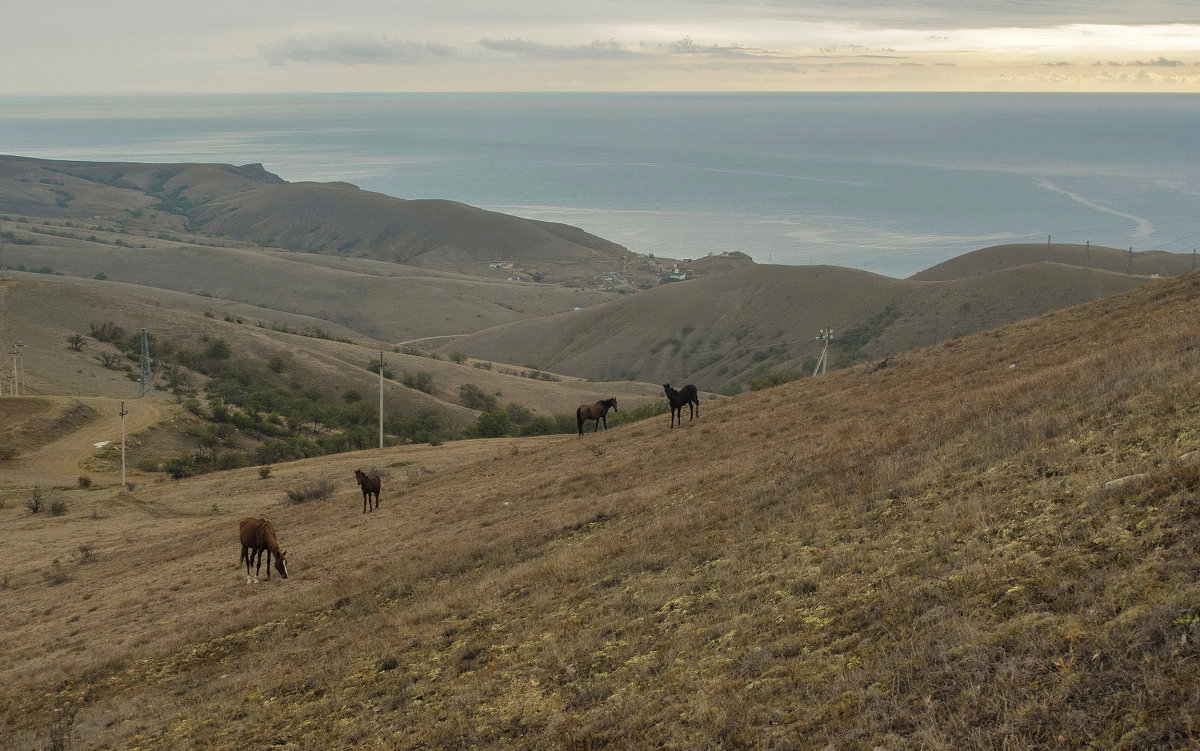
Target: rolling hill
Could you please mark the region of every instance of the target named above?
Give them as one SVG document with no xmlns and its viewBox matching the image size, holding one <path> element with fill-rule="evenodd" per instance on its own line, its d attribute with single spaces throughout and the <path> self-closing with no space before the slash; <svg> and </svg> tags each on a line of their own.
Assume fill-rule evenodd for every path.
<svg viewBox="0 0 1200 751">
<path fill-rule="evenodd" d="M 499 410 L 512 406 L 528 411 L 529 419 L 573 413 L 577 405 L 616 395 L 626 409 L 658 400 L 661 385 L 624 382 L 599 384 L 486 361 L 427 356 L 405 347 L 394 347 L 315 318 L 138 285 L 30 274 L 0 282 L 0 341 L 24 343 L 21 353 L 22 394 L 70 398 L 62 409 L 74 409 L 84 397 L 137 400 L 141 391 L 137 378 L 140 328 L 151 335 L 156 390 L 179 405 L 192 400 L 207 406 L 192 409 L 140 436 L 128 455 L 130 463 L 160 463 L 180 455 L 221 451 L 249 452 L 262 442 L 244 425 L 225 435 L 221 449 L 211 444 L 214 429 L 228 430 L 229 426 L 211 425 L 214 402 L 288 426 L 287 436 L 299 432 L 318 438 L 332 432 L 321 426 L 294 424 L 283 405 L 295 400 L 313 404 L 314 415 L 350 401 L 361 401 L 359 422 L 372 426 L 370 445 L 375 445 L 376 405 L 380 387 L 377 365 L 381 351 L 385 360 L 384 398 L 386 415 L 410 420 L 432 412 L 443 429 L 434 435 L 449 434 L 476 422 L 484 407 L 463 390 L 488 396 Z M 16 452 L 23 441 L 9 432 L 0 434 L 0 454 Z M 100 336 L 97 331 L 121 330 L 120 337 Z M 9 376 L 13 363 L 10 350 L 3 372 Z M 77 351 L 68 344 L 72 336 L 81 337 Z M 0 399 L 0 414 L 13 419 Z M 221 350 L 215 361 L 204 353 Z M 401 437 L 389 431 L 389 442 Z M 6 376 L 5 392 L 12 389 Z"/>
<path fill-rule="evenodd" d="M 593 435 L 466 441 L 438 446 L 408 446 L 279 464 L 265 477 L 251 467 L 173 482 L 137 477 L 134 489 L 118 487 L 112 470 L 94 471 L 91 487 L 41 487 L 48 511 L 28 509 L 35 487 L 1 462 L 0 628 L 7 636 L 0 664 L 0 722 L 9 747 L 238 748 L 749 748 L 802 749 L 1184 748 L 1194 743 L 1200 658 L 1200 566 L 1196 562 L 1200 441 L 1196 375 L 1200 368 L 1200 276 L 1191 274 L 897 356 L 883 370 L 850 369 L 705 404 L 700 418 L 669 431 L 664 416 Z M 250 584 L 238 559 L 237 524 L 247 514 L 270 516 L 288 553 L 290 577 Z M 372 465 L 385 473 L 381 509 L 365 516 L 351 470 Z M 327 496 L 294 504 L 289 493 L 330 483 Z"/>
<path fill-rule="evenodd" d="M 221 302 L 222 311 L 241 305 L 257 321 L 304 318 L 306 328 L 369 339 L 388 349 L 400 345 L 559 372 L 576 378 L 651 382 L 691 381 L 706 389 L 732 393 L 771 378 L 811 373 L 820 350 L 817 332 L 833 328 L 832 366 L 882 359 L 889 355 L 1110 294 L 1191 268 L 1189 256 L 1066 245 L 1000 246 L 973 251 L 904 280 L 833 267 L 764 267 L 737 253 L 682 263 L 684 282 L 661 284 L 663 259 L 635 256 L 578 228 L 521 219 L 444 201 L 403 201 L 342 184 L 287 183 L 258 165 L 87 163 L 0 157 L 0 224 L 7 267 L 64 277 L 164 289 Z"/>
<path fill-rule="evenodd" d="M 0 156 L 0 203 L 6 212 L 47 217 L 114 221 L 122 227 L 150 216 L 193 233 L 306 252 L 370 258 L 449 271 L 477 271 L 496 261 L 545 263 L 584 267 L 598 263 L 602 269 L 616 267 L 629 252 L 617 245 L 565 225 L 523 219 L 442 200 L 410 201 L 361 190 L 347 183 L 288 183 L 257 165 L 101 163 L 40 160 Z"/>
<path fill-rule="evenodd" d="M 822 344 L 815 337 L 822 328 L 835 331 L 830 364 L 841 365 L 874 360 L 953 337 L 1032 317 L 1042 312 L 1106 296 L 1146 283 L 1150 278 L 1051 262 L 999 267 L 996 271 L 959 277 L 949 275 L 949 265 L 938 273 L 944 280 L 897 279 L 845 268 L 817 266 L 753 266 L 683 283 L 669 284 L 632 296 L 577 311 L 509 323 L 462 337 L 443 347 L 486 358 L 502 355 L 580 377 L 693 382 L 711 391 L 734 388 L 766 370 L 811 373 Z M 975 263 L 982 265 L 1006 248 L 974 254 Z"/>
</svg>

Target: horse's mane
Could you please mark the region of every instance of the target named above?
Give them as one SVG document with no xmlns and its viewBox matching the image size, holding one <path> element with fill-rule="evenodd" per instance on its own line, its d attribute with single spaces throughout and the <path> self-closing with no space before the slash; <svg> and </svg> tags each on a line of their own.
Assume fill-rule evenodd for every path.
<svg viewBox="0 0 1200 751">
<path fill-rule="evenodd" d="M 272 553 L 279 555 L 280 547 L 274 532 L 273 526 L 270 521 L 264 518 L 260 518 L 260 530 L 263 536 L 263 540 Z"/>
</svg>

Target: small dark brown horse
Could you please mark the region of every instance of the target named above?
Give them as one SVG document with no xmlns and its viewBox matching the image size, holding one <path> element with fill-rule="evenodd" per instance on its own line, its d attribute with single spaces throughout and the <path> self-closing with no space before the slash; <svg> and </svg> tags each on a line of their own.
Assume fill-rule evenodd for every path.
<svg viewBox="0 0 1200 751">
<path fill-rule="evenodd" d="M 381 485 L 381 480 L 379 476 L 375 475 L 370 476 L 364 473 L 359 469 L 355 469 L 355 476 L 361 488 L 363 495 L 363 513 L 378 508 L 379 504 L 379 497 Z M 374 505 L 370 506 L 370 498 L 373 493 L 374 497 Z"/>
<path fill-rule="evenodd" d="M 267 578 L 270 579 L 271 555 L 275 555 L 275 567 L 284 579 L 288 578 L 286 559 L 286 550 L 281 550 L 271 523 L 265 518 L 246 517 L 240 524 L 241 560 L 246 563 L 247 583 L 257 582 L 261 568 L 263 551 L 267 552 Z M 251 562 L 256 559 L 254 577 L 250 574 Z"/>
<path fill-rule="evenodd" d="M 682 425 L 682 407 L 685 405 L 689 406 L 689 421 L 698 416 L 698 410 L 699 402 L 697 389 L 695 385 L 689 384 L 678 390 L 674 389 L 668 384 L 663 384 L 664 392 L 668 399 L 671 409 L 671 428 L 673 429 L 675 422 L 675 417 L 678 412 L 679 424 Z"/>
<path fill-rule="evenodd" d="M 596 402 L 590 405 L 582 405 L 577 410 L 577 420 L 579 435 L 583 435 L 584 422 L 587 420 L 596 420 L 596 427 L 594 432 L 597 432 L 602 421 L 607 431 L 607 426 L 606 415 L 609 409 L 618 412 L 617 405 L 617 399 L 614 397 L 608 399 Z"/>
</svg>

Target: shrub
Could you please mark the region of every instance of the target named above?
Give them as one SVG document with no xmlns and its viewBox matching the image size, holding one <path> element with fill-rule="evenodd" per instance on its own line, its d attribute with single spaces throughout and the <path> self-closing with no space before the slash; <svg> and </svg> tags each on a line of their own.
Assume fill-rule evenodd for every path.
<svg viewBox="0 0 1200 751">
<path fill-rule="evenodd" d="M 49 512 L 54 516 L 60 516 L 65 514 L 68 507 L 66 502 L 61 499 L 55 499 L 49 503 Z"/>
<path fill-rule="evenodd" d="M 75 560 L 81 565 L 95 562 L 99 558 L 93 544 L 84 542 L 86 543 L 80 543 L 75 554 Z"/>
<path fill-rule="evenodd" d="M 84 476 L 80 476 L 77 481 L 79 489 L 90 489 L 93 483 L 90 477 Z"/>
<path fill-rule="evenodd" d="M 328 481 L 321 481 L 320 483 L 297 489 L 287 489 L 286 494 L 288 499 L 291 503 L 298 504 L 309 502 L 315 500 L 323 500 L 332 495 L 334 489 L 332 484 Z"/>
<path fill-rule="evenodd" d="M 31 496 L 26 502 L 25 506 L 29 509 L 30 512 L 35 514 L 40 512 L 44 503 L 44 497 L 36 486 L 31 492 Z"/>
<path fill-rule="evenodd" d="M 459 386 L 459 391 L 462 404 L 468 408 L 485 412 L 494 411 L 497 407 L 497 400 L 494 396 L 485 392 L 473 383 L 464 383 Z"/>
</svg>

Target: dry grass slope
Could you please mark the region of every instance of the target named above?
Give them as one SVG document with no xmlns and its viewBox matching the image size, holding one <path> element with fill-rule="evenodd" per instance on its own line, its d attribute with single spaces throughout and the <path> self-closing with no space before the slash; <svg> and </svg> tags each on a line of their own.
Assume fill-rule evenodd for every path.
<svg viewBox="0 0 1200 751">
<path fill-rule="evenodd" d="M 82 746 L 133 748 L 611 748 L 930 749 L 1195 747 L 1200 700 L 1199 463 L 1200 275 L 1192 275 L 897 357 L 882 371 L 852 369 L 703 406 L 702 418 L 668 432 L 665 417 L 596 434 L 392 449 L 282 464 L 264 479 L 249 469 L 123 491 L 55 489 L 72 509 L 61 517 L 31 514 L 19 505 L 20 481 L 4 482 L 0 678 L 0 724 L 11 748 L 44 747 L 52 731 Z M 292 578 L 248 586 L 237 562 L 236 522 L 258 511 L 270 516 L 288 552 Z M 385 472 L 381 509 L 363 516 L 351 470 L 361 465 Z M 284 491 L 329 480 L 339 489 L 327 500 L 288 505 Z"/>
<path fill-rule="evenodd" d="M 558 372 L 584 377 L 688 381 L 714 391 L 741 384 L 760 368 L 811 373 L 822 344 L 813 336 L 825 327 L 834 329 L 834 359 L 875 360 L 959 335 L 984 330 L 1067 306 L 1108 296 L 1151 281 L 1149 276 L 1129 275 L 1056 263 L 1037 263 L 941 281 L 901 280 L 852 269 L 823 266 L 749 266 L 685 283 L 675 283 L 583 310 L 507 323 L 457 339 L 447 346 L 480 357 L 539 363 Z M 890 309 L 896 316 L 857 352 L 848 344 L 850 332 Z M 1004 257 L 1004 249 L 992 250 Z"/>
</svg>

